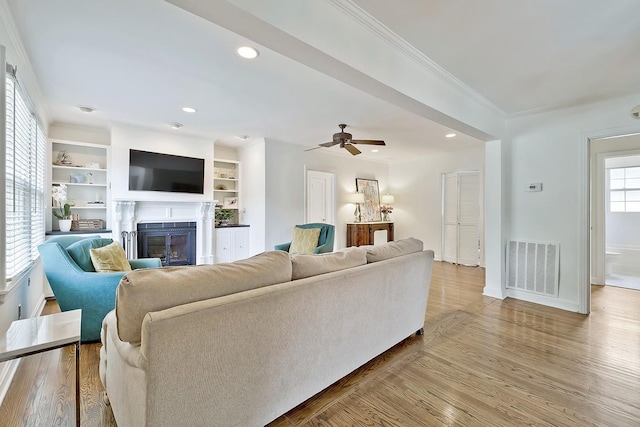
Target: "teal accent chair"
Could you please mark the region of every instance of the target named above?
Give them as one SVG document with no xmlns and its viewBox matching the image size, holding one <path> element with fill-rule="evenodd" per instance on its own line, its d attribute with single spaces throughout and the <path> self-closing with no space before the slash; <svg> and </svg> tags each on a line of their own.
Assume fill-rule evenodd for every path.
<svg viewBox="0 0 640 427">
<path fill-rule="evenodd" d="M 126 272 L 96 273 L 90 258 L 90 249 L 105 246 L 113 240 L 96 237 L 84 237 L 69 235 L 53 237 L 38 247 L 40 253 L 44 271 L 62 312 L 82 308 L 81 336 L 81 342 L 99 341 L 102 322 L 107 313 L 115 308 L 116 287 Z M 132 269 L 161 267 L 161 262 L 159 258 L 149 258 L 145 259 L 129 260 Z"/>
<path fill-rule="evenodd" d="M 314 250 L 314 254 L 332 252 L 334 245 L 334 235 L 335 229 L 334 225 L 322 223 L 310 223 L 308 224 L 296 225 L 296 227 L 306 229 L 319 228 L 321 229 L 319 237 L 318 247 Z M 289 252 L 291 242 L 280 244 L 274 246 L 274 249 Z"/>
</svg>

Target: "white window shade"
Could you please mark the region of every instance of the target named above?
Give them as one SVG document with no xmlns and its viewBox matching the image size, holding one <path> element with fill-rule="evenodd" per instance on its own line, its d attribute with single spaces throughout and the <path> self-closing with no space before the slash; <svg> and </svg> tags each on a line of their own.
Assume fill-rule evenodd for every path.
<svg viewBox="0 0 640 427">
<path fill-rule="evenodd" d="M 25 272 L 38 256 L 37 246 L 44 241 L 44 181 L 46 137 L 28 103 L 28 99 L 21 91 L 14 77 L 7 75 L 6 80 L 6 132 L 5 171 L 6 212 L 4 240 L 6 277 L 8 281 Z"/>
</svg>

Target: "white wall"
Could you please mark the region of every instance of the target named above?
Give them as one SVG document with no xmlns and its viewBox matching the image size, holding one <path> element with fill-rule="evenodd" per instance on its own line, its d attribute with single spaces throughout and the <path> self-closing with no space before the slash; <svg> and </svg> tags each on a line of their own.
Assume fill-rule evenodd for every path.
<svg viewBox="0 0 640 427">
<path fill-rule="evenodd" d="M 236 148 L 231 147 L 220 144 L 216 142 L 214 144 L 214 154 L 216 159 L 233 160 L 238 160 L 238 152 Z"/>
<path fill-rule="evenodd" d="M 214 148 L 213 140 L 201 139 L 180 135 L 178 130 L 174 133 L 162 133 L 122 124 L 113 124 L 111 132 L 111 192 L 112 199 L 120 199 L 144 201 L 187 201 L 191 202 L 208 201 L 213 200 L 213 170 Z M 129 148 L 140 150 L 205 159 L 204 194 L 192 194 L 149 191 L 128 191 Z"/>
<path fill-rule="evenodd" d="M 243 172 L 242 183 L 243 206 L 247 209 L 243 222 L 251 225 L 251 253 L 256 253 L 266 250 L 272 250 L 274 245 L 290 241 L 293 225 L 304 223 L 305 195 L 305 170 L 315 170 L 336 174 L 336 224 L 335 236 L 337 248 L 344 248 L 346 244 L 346 223 L 353 221 L 354 206 L 346 202 L 347 194 L 355 192 L 355 178 L 378 179 L 381 193 L 386 192 L 388 187 L 388 168 L 386 164 L 364 160 L 352 156 L 343 150 L 316 150 L 305 153 L 306 146 L 267 139 L 239 149 Z"/>
<path fill-rule="evenodd" d="M 65 123 L 54 123 L 49 126 L 48 133 L 48 138 L 91 143 L 96 144 L 111 145 L 110 130 Z"/>
<path fill-rule="evenodd" d="M 264 138 L 243 146 L 238 151 L 238 155 L 241 162 L 241 204 L 243 212 L 241 215 L 241 223 L 250 225 L 250 249 L 249 254 L 254 255 L 265 251 L 265 235 L 266 213 L 265 205 L 266 199 L 266 195 L 265 152 L 265 143 Z"/>
<path fill-rule="evenodd" d="M 480 188 L 483 188 L 484 164 L 484 144 L 479 144 L 478 148 L 474 150 L 441 154 L 404 163 L 390 164 L 389 173 L 391 184 L 390 193 L 395 196 L 395 204 L 392 218 L 395 223 L 395 235 L 397 239 L 409 237 L 415 237 L 423 241 L 426 248 L 434 250 L 436 259 L 442 260 L 442 183 L 441 174 L 449 172 L 479 170 Z M 484 250 L 481 250 L 481 264 L 484 264 Z M 484 206 L 482 191 L 480 197 L 480 207 Z M 481 221 L 481 230 L 485 229 Z"/>
<path fill-rule="evenodd" d="M 525 293 L 509 291 L 506 295 L 574 311 L 584 311 L 589 290 L 588 229 L 588 138 L 629 133 L 640 130 L 640 123 L 629 115 L 631 108 L 640 103 L 640 95 L 634 95 L 572 108 L 509 119 L 507 127 L 509 152 L 505 151 L 509 158 L 510 170 L 505 179 L 509 180 L 511 187 L 506 201 L 508 214 L 506 220 L 509 224 L 509 239 L 539 242 L 558 242 L 560 246 L 560 285 L 558 298 L 543 297 Z M 543 191 L 538 193 L 525 192 L 525 188 L 529 182 L 543 182 Z M 486 269 L 501 269 L 499 265 L 492 263 Z M 486 168 L 500 167 L 493 162 L 486 164 Z"/>
</svg>

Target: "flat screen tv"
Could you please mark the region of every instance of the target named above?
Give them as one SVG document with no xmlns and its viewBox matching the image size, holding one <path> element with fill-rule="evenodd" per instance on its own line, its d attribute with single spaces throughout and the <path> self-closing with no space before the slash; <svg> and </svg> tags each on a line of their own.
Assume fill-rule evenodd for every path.
<svg viewBox="0 0 640 427">
<path fill-rule="evenodd" d="M 129 167 L 129 191 L 153 191 L 187 193 L 204 194 L 204 159 L 143 151 L 131 149 Z"/>
</svg>

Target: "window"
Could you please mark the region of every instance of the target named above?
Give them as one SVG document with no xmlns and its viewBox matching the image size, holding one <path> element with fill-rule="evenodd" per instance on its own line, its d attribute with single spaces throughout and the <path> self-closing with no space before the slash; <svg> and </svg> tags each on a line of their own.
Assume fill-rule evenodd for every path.
<svg viewBox="0 0 640 427">
<path fill-rule="evenodd" d="M 7 283 L 24 273 L 38 257 L 37 246 L 44 241 L 44 181 L 46 150 L 46 135 L 39 125 L 28 98 L 16 81 L 13 67 L 8 66 L 5 80 L 6 88 L 6 110 L 5 159 L 4 164 L 6 200 L 4 244 L 6 261 L 5 272 Z"/>
<path fill-rule="evenodd" d="M 610 199 L 610 212 L 640 212 L 640 167 L 627 167 L 625 168 L 613 168 L 609 169 Z"/>
</svg>

